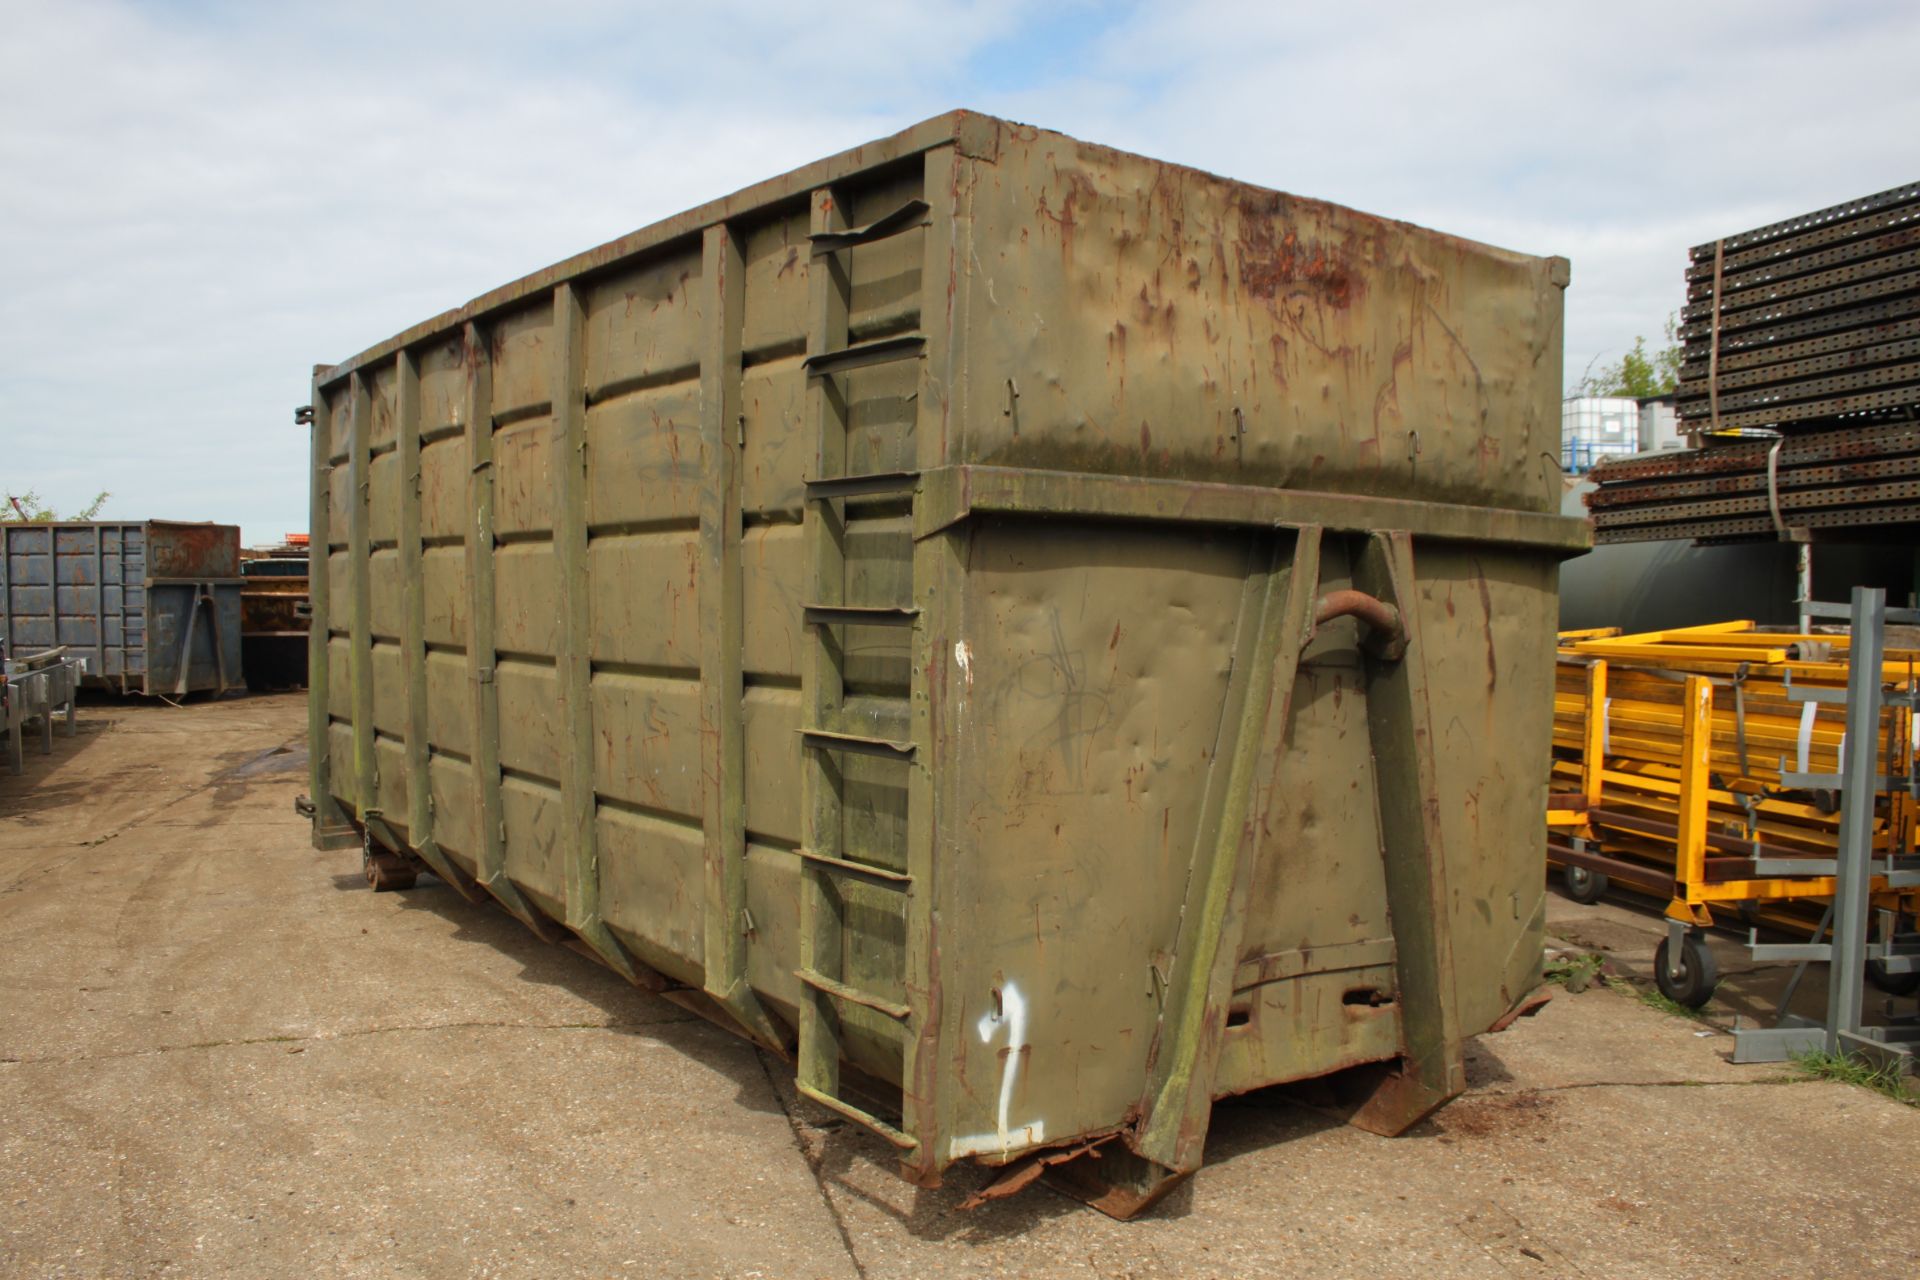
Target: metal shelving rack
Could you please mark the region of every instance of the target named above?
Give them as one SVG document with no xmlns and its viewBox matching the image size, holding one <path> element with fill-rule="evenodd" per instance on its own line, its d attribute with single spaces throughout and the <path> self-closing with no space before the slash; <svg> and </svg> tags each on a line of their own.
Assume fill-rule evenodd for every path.
<svg viewBox="0 0 1920 1280">
<path fill-rule="evenodd" d="M 1863 1025 L 1866 965 L 1872 961 L 1889 976 L 1920 973 L 1920 935 L 1895 933 L 1892 920 L 1883 920 L 1879 940 L 1871 938 L 1871 893 L 1876 883 L 1893 890 L 1920 887 L 1920 857 L 1874 856 L 1872 832 L 1876 795 L 1896 786 L 1920 797 L 1920 767 L 1899 778 L 1881 775 L 1879 729 L 1882 706 L 1897 701 L 1919 711 L 1920 696 L 1913 691 L 1887 693 L 1881 681 L 1886 623 L 1920 624 L 1920 611 L 1888 609 L 1881 588 L 1854 588 L 1849 614 L 1852 632 L 1847 690 L 1788 688 L 1793 701 L 1844 703 L 1847 729 L 1838 774 L 1784 774 L 1787 785 L 1840 792 L 1841 818 L 1836 861 L 1756 857 L 1755 874 L 1784 878 L 1830 874 L 1835 880 L 1833 898 L 1815 938 L 1830 929 L 1829 940 L 1803 943 L 1760 943 L 1756 930 L 1749 933 L 1748 947 L 1754 961 L 1800 961 L 1779 1003 L 1773 1027 L 1735 1027 L 1734 1062 L 1777 1062 L 1802 1053 L 1855 1054 L 1911 1072 L 1920 1042 L 1920 1016 L 1909 1014 L 1880 1027 Z M 1830 965 L 1825 1017 L 1818 1021 L 1785 1011 L 1809 964 L 1819 960 Z M 1833 616 L 1838 607 L 1814 605 L 1808 610 L 1818 616 Z"/>
</svg>

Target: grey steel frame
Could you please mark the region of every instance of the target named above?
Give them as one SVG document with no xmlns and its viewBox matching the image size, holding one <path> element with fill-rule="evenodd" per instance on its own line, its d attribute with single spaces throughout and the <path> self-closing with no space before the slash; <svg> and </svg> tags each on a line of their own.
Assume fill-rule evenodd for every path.
<svg viewBox="0 0 1920 1280">
<path fill-rule="evenodd" d="M 32 658 L 4 663 L 5 682 L 0 683 L 0 737 L 4 738 L 9 769 L 15 776 L 24 773 L 24 729 L 28 721 L 38 720 L 43 754 L 51 754 L 55 713 L 63 714 L 69 737 L 77 733 L 75 696 L 86 670 L 86 659 L 64 656 L 64 650 L 55 650 Z"/>
<path fill-rule="evenodd" d="M 1920 621 L 1912 611 L 1887 609 L 1882 588 L 1855 588 L 1852 595 L 1848 688 L 1844 692 L 1788 686 L 1788 695 L 1796 701 L 1845 702 L 1847 724 L 1839 775 L 1782 775 L 1792 785 L 1840 790 L 1841 816 L 1836 865 L 1818 871 L 1836 876 L 1835 894 L 1815 938 L 1831 924 L 1831 941 L 1790 944 L 1762 944 L 1750 930 L 1748 946 L 1754 960 L 1800 962 L 1777 1007 L 1774 1027 L 1735 1027 L 1735 1063 L 1782 1061 L 1801 1053 L 1858 1054 L 1881 1065 L 1912 1071 L 1920 1038 L 1920 1017 L 1907 1015 L 1884 1026 L 1863 1026 L 1865 965 L 1874 959 L 1891 975 L 1920 972 L 1920 942 L 1896 936 L 1891 919 L 1883 920 L 1880 941 L 1870 940 L 1870 888 L 1876 875 L 1893 888 L 1920 887 L 1920 858 L 1873 857 L 1872 828 L 1876 794 L 1886 785 L 1920 789 L 1920 771 L 1903 779 L 1880 775 L 1879 728 L 1881 707 L 1892 700 L 1920 709 L 1915 693 L 1886 694 L 1881 681 L 1887 621 Z M 1829 962 L 1828 999 L 1824 1018 L 1818 1021 L 1785 1012 L 1809 962 Z M 1756 876 L 1785 876 L 1816 873 L 1805 859 L 1761 859 L 1755 861 Z M 1834 616 L 1835 607 L 1812 605 L 1808 610 L 1816 616 Z"/>
</svg>

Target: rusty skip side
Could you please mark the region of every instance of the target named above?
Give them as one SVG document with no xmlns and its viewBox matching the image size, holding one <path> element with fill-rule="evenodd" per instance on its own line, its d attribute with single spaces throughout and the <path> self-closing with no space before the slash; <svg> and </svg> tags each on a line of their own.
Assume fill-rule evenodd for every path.
<svg viewBox="0 0 1920 1280">
<path fill-rule="evenodd" d="M 237 526 L 169 521 L 0 523 L 0 644 L 13 659 L 62 647 L 86 664 L 85 683 L 117 692 L 173 696 L 241 688 L 239 530 Z"/>
<path fill-rule="evenodd" d="M 1198 1165 L 1213 1100 L 1270 1084 L 1367 1066 L 1354 1121 L 1393 1134 L 1461 1089 L 1460 1044 L 1524 1000 L 1538 980 L 1543 892 L 1539 871 L 1559 559 L 1587 546 L 1584 523 L 1554 515 L 1565 267 L 968 113 L 953 113 L 680 216 L 512 284 L 314 376 L 312 812 L 318 842 L 367 843 L 376 880 L 404 884 L 418 863 L 790 1059 L 803 1094 L 894 1144 L 908 1176 L 929 1183 L 960 1159 L 1007 1166 L 1004 1189 L 1046 1172 L 1121 1216 L 1144 1208 Z"/>
</svg>

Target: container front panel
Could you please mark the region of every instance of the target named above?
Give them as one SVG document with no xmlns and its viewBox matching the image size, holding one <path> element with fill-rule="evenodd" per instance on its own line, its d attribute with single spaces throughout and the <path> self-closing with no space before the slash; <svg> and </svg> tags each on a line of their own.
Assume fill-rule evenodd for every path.
<svg viewBox="0 0 1920 1280">
<path fill-rule="evenodd" d="M 151 521 L 147 524 L 149 571 L 153 578 L 207 579 L 239 576 L 239 530 L 238 526 Z"/>
<path fill-rule="evenodd" d="M 972 1087 L 955 1091 L 951 1155 L 1000 1150 L 1002 1119 L 1013 1149 L 1113 1126 L 1139 1101 L 1193 854 L 1205 786 L 1216 747 L 1251 548 L 1246 535 L 994 520 L 980 525 L 969 548 L 961 657 L 947 712 L 961 741 L 957 801 L 942 897 L 955 907 L 942 926 L 957 1075 Z"/>
<path fill-rule="evenodd" d="M 236 582 L 212 585 L 204 595 L 195 583 L 157 582 L 147 589 L 145 692 L 173 695 L 241 687 L 241 586 Z"/>
<path fill-rule="evenodd" d="M 1526 551 L 1440 545 L 1416 548 L 1421 622 L 1428 652 L 1428 680 L 1449 888 L 1453 899 L 1454 969 L 1462 1026 L 1470 1033 L 1481 1031 L 1529 993 L 1539 982 L 1545 919 L 1544 849 L 1547 777 L 1539 762 L 1550 760 L 1557 614 L 1557 561 Z"/>
<path fill-rule="evenodd" d="M 1304 650 L 1293 686 L 1284 743 L 1263 826 L 1251 851 L 1254 858 L 1215 1093 L 1224 1095 L 1394 1056 L 1399 1051 L 1392 921 L 1388 908 L 1377 788 L 1380 780 L 1369 733 L 1366 670 L 1354 623 L 1337 619 Z M 1332 544 L 1323 551 L 1321 592 L 1353 585 L 1343 548 Z"/>
<path fill-rule="evenodd" d="M 969 292 L 968 386 L 961 447 L 965 460 L 1065 470 L 1176 477 L 1549 510 L 1558 499 L 1560 302 L 1546 262 L 1320 202 L 1284 195 L 1043 132 L 1008 127 L 997 162 L 968 164 L 961 195 L 976 231 L 976 261 L 957 286 Z"/>
</svg>

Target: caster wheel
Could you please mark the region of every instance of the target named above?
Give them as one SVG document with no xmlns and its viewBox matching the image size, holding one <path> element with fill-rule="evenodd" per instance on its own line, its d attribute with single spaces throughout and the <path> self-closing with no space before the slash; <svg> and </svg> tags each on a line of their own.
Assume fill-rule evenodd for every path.
<svg viewBox="0 0 1920 1280">
<path fill-rule="evenodd" d="M 1610 886 L 1609 877 L 1604 873 L 1568 864 L 1562 868 L 1563 887 L 1568 897 L 1577 903 L 1590 904 L 1596 902 L 1606 894 Z"/>
<path fill-rule="evenodd" d="M 1669 971 L 1669 940 L 1663 940 L 1657 947 L 1654 959 L 1656 983 L 1661 993 L 1676 1003 L 1691 1008 L 1699 1008 L 1707 1004 L 1717 987 L 1717 965 L 1704 942 L 1690 933 L 1682 942 L 1678 977 Z"/>
<path fill-rule="evenodd" d="M 1883 963 L 1876 960 L 1868 960 L 1865 969 L 1866 978 L 1877 989 L 1887 994 L 1897 996 L 1910 996 L 1920 990 L 1920 973 L 1907 973 L 1895 974 L 1887 972 Z"/>
</svg>

